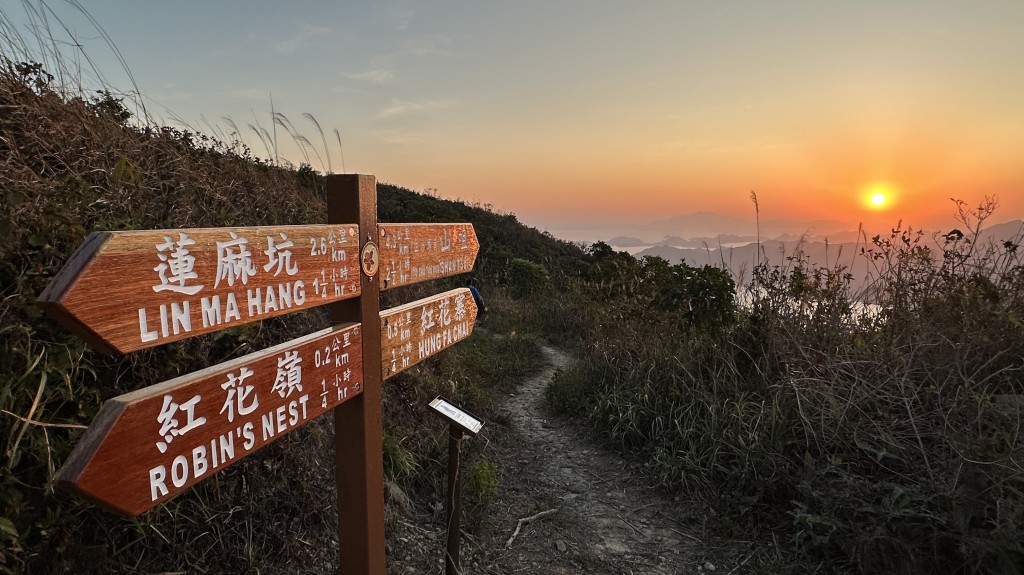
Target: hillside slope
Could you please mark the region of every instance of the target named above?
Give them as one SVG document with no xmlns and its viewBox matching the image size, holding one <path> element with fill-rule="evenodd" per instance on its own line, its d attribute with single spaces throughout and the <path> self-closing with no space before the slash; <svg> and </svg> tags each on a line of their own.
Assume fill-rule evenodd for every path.
<svg viewBox="0 0 1024 575">
<path fill-rule="evenodd" d="M 0 67 L 0 414 L 3 472 L 0 476 L 0 573 L 99 573 L 179 570 L 193 572 L 294 571 L 294 565 L 309 565 L 309 571 L 331 571 L 337 555 L 330 417 L 323 417 L 136 520 L 124 520 L 54 489 L 53 476 L 104 400 L 306 334 L 327 324 L 320 310 L 289 315 L 121 357 L 100 356 L 41 313 L 34 301 L 89 232 L 103 230 L 279 225 L 324 221 L 323 179 L 308 168 L 293 171 L 265 164 L 243 149 L 177 129 L 134 125 L 117 99 L 107 94 L 91 99 L 62 95 L 38 67 Z M 479 338 L 390 382 L 385 391 L 385 463 L 392 494 L 424 486 L 440 471 L 427 464 L 441 426 L 423 410 L 422 398 L 447 386 L 446 393 L 487 414 L 487 385 L 498 386 L 531 367 L 529 357 L 540 356 L 536 343 L 520 337 L 496 341 Z M 405 222 L 474 222 L 483 247 L 477 268 L 485 294 L 500 300 L 502 271 L 513 257 L 542 262 L 556 275 L 579 268 L 582 251 L 520 224 L 514 217 L 423 195 L 396 186 L 379 185 L 380 221 Z M 465 281 L 456 277 L 428 287 L 399 290 L 385 299 L 392 304 Z M 391 506 L 395 522 L 403 508 Z M 502 363 L 504 357 L 514 357 L 515 366 Z"/>
</svg>

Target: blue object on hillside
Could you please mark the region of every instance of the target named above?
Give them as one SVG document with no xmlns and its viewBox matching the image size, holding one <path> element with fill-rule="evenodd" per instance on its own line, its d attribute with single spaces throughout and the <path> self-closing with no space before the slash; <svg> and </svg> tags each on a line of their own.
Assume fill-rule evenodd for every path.
<svg viewBox="0 0 1024 575">
<path fill-rule="evenodd" d="M 487 313 L 487 309 L 481 294 L 474 284 L 473 285 L 472 280 L 468 280 L 467 285 L 470 290 L 478 309 L 478 314 L 483 314 Z"/>
</svg>

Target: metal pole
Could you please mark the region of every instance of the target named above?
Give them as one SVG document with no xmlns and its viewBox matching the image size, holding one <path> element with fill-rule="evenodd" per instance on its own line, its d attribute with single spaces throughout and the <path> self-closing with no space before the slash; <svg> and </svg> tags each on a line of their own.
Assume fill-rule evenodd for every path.
<svg viewBox="0 0 1024 575">
<path fill-rule="evenodd" d="M 377 278 L 360 273 L 361 297 L 330 304 L 330 318 L 333 323 L 354 321 L 361 323 L 363 392 L 334 409 L 335 437 L 335 473 L 339 521 L 339 572 L 345 575 L 385 575 L 385 557 L 382 434 L 381 411 L 381 346 L 379 312 L 379 286 Z M 359 224 L 359 249 L 368 241 L 378 239 L 375 177 L 366 175 L 347 174 L 327 176 L 328 223 Z M 352 257 L 360 258 L 358 250 Z"/>
<path fill-rule="evenodd" d="M 446 515 L 448 530 L 445 570 L 446 575 L 457 575 L 461 573 L 459 552 L 460 542 L 460 496 L 461 492 L 460 461 L 460 441 L 464 432 L 450 423 L 449 428 L 448 477 Z"/>
</svg>

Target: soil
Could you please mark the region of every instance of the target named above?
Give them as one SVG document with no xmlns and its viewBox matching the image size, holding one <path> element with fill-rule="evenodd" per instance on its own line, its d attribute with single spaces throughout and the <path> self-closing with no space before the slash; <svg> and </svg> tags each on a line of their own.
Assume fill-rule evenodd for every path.
<svg viewBox="0 0 1024 575">
<path fill-rule="evenodd" d="M 461 548 L 462 573 L 494 574 L 518 573 L 541 574 L 629 574 L 748 573 L 756 547 L 750 542 L 717 538 L 706 531 L 707 509 L 695 503 L 668 498 L 649 486 L 639 471 L 640 465 L 597 446 L 570 422 L 551 414 L 543 394 L 555 371 L 566 366 L 571 358 L 550 347 L 543 348 L 548 364 L 507 399 L 503 407 L 505 422 L 489 422 L 474 442 L 486 442 L 482 452 L 498 467 L 499 490 L 486 518 L 475 525 L 464 525 Z M 412 522 L 401 520 L 389 536 L 389 573 L 442 573 L 446 535 L 443 514 L 438 506 L 433 515 Z"/>
</svg>

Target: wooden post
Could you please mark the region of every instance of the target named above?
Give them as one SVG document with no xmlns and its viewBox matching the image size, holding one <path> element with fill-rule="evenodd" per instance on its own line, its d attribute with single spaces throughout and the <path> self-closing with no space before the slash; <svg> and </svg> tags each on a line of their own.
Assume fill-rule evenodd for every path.
<svg viewBox="0 0 1024 575">
<path fill-rule="evenodd" d="M 461 496 L 460 441 L 464 433 L 456 426 L 450 423 L 449 428 L 448 477 L 446 509 L 447 529 L 447 550 L 445 564 L 445 575 L 460 575 L 460 502 Z"/>
<path fill-rule="evenodd" d="M 364 392 L 335 409 L 335 468 L 339 523 L 339 572 L 345 575 L 385 575 L 385 556 L 381 392 L 380 370 L 371 367 L 364 370 Z M 378 231 L 375 177 L 367 175 L 346 174 L 327 176 L 328 223 L 359 223 L 359 253 L 369 241 L 376 245 Z M 358 322 L 362 325 L 364 366 L 380 366 L 381 351 L 378 278 L 363 271 L 360 275 L 362 297 L 331 304 L 329 317 L 333 323 Z"/>
<path fill-rule="evenodd" d="M 477 417 L 456 406 L 439 395 L 429 404 L 432 410 L 449 422 L 448 486 L 447 484 L 446 515 L 448 532 L 445 565 L 445 575 L 457 575 L 461 573 L 459 544 L 460 538 L 461 463 L 460 458 L 460 442 L 464 435 L 474 436 L 482 429 L 483 421 Z"/>
<path fill-rule="evenodd" d="M 109 400 L 57 477 L 59 484 L 125 515 L 138 515 L 332 408 L 335 422 L 335 471 L 339 520 L 339 571 L 346 575 L 385 575 L 385 559 L 381 381 L 469 336 L 478 311 L 467 289 L 455 289 L 380 313 L 380 290 L 464 273 L 471 270 L 480 246 L 471 223 L 378 225 L 375 177 L 351 174 L 327 177 L 327 225 L 100 232 L 91 234 L 38 299 L 46 311 L 102 351 L 126 353 L 318 305 L 330 305 L 331 328 Z M 469 435 L 476 435 L 483 422 L 438 397 L 431 406 Z M 301 387 L 303 373 L 322 389 L 319 402 Z M 382 340 L 388 340 L 387 363 L 382 362 Z"/>
</svg>

